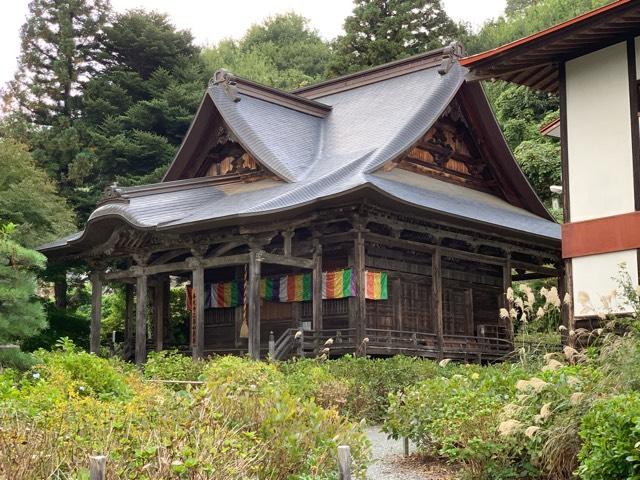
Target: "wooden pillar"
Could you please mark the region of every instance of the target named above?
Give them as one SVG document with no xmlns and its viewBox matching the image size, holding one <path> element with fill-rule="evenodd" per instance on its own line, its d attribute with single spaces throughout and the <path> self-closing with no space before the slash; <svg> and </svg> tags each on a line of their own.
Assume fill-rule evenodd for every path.
<svg viewBox="0 0 640 480">
<path fill-rule="evenodd" d="M 292 230 L 286 230 L 282 232 L 282 234 L 284 242 L 283 252 L 285 256 L 291 256 L 292 254 L 292 239 L 294 235 L 294 231 Z"/>
<path fill-rule="evenodd" d="M 153 307 L 155 348 L 158 352 L 163 350 L 165 346 L 165 342 L 166 332 L 165 332 L 167 312 L 166 313 L 167 304 L 166 300 L 168 281 L 166 278 L 159 278 L 154 288 Z"/>
<path fill-rule="evenodd" d="M 128 283 L 125 286 L 125 326 L 124 337 L 123 358 L 128 361 L 132 358 L 134 349 L 135 329 L 135 313 L 134 292 L 134 288 L 132 284 Z"/>
<path fill-rule="evenodd" d="M 560 290 L 560 298 L 562 302 L 561 311 L 561 317 L 562 324 L 568 329 L 562 333 L 562 337 L 563 343 L 573 345 L 575 337 L 570 337 L 567 332 L 576 330 L 573 301 L 573 284 L 572 263 L 571 259 L 565 259 L 563 263 L 563 267 L 561 275 L 559 279 L 559 284 L 563 286 Z M 565 303 L 564 298 L 567 293 L 570 299 L 570 303 Z"/>
<path fill-rule="evenodd" d="M 249 255 L 248 278 L 248 352 L 251 358 L 257 360 L 260 358 L 260 288 L 261 264 L 258 260 L 256 250 L 251 250 Z"/>
<path fill-rule="evenodd" d="M 391 299 L 393 307 L 393 312 L 396 330 L 403 330 L 402 299 L 402 290 L 401 279 L 398 277 L 394 277 L 396 278 L 391 279 Z"/>
<path fill-rule="evenodd" d="M 442 275 L 442 258 L 440 248 L 437 246 L 432 255 L 432 295 L 433 315 L 435 330 L 437 337 L 440 358 L 442 357 L 444 348 L 444 329 L 443 306 Z"/>
<path fill-rule="evenodd" d="M 312 290 L 312 322 L 313 328 L 316 332 L 320 332 L 323 328 L 323 318 L 322 277 L 322 247 L 318 240 L 314 241 L 315 246 L 313 256 Z"/>
<path fill-rule="evenodd" d="M 68 285 L 66 277 L 66 270 L 60 273 L 60 278 L 56 279 L 54 283 L 54 292 L 55 306 L 60 309 L 66 310 L 68 305 L 68 297 L 67 295 Z"/>
<path fill-rule="evenodd" d="M 193 267 L 192 274 L 192 286 L 195 298 L 194 318 L 195 326 L 195 337 L 193 341 L 192 352 L 192 359 L 202 359 L 204 355 L 205 340 L 204 335 L 205 295 L 204 274 L 204 268 L 199 260 L 195 259 L 192 263 Z"/>
<path fill-rule="evenodd" d="M 503 267 L 503 290 L 502 294 L 503 302 L 503 307 L 509 310 L 511 306 L 509 304 L 507 297 L 507 293 L 508 289 L 512 287 L 512 273 L 511 254 L 509 253 L 505 263 Z M 514 337 L 514 333 L 513 322 L 510 316 L 506 320 L 506 326 L 508 339 L 513 342 Z"/>
<path fill-rule="evenodd" d="M 102 272 L 97 271 L 93 271 L 90 276 L 92 301 L 91 306 L 90 344 L 90 352 L 98 354 L 100 350 L 101 322 L 102 296 L 103 278 Z"/>
<path fill-rule="evenodd" d="M 139 366 L 143 364 L 146 360 L 146 322 L 148 291 L 148 279 L 146 274 L 140 273 L 136 279 L 136 315 L 135 338 L 135 363 Z"/>
<path fill-rule="evenodd" d="M 366 330 L 366 290 L 365 243 L 362 232 L 357 232 L 354 242 L 354 269 L 356 292 L 357 292 L 354 316 L 356 333 L 356 345 L 360 345 L 365 336 Z"/>
</svg>

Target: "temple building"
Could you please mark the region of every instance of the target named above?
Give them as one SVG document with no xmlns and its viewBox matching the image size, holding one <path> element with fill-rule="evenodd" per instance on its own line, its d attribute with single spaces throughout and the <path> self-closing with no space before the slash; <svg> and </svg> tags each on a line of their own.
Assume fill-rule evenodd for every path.
<svg viewBox="0 0 640 480">
<path fill-rule="evenodd" d="M 100 349 L 101 297 L 105 283 L 126 283 L 127 310 L 124 348 L 141 364 L 148 349 L 180 348 L 197 357 L 226 353 L 283 358 L 293 355 L 364 353 L 372 355 L 408 354 L 436 358 L 496 360 L 512 350 L 512 327 L 498 315 L 511 281 L 559 276 L 561 272 L 560 227 L 544 208 L 511 155 L 479 83 L 466 81 L 468 70 L 460 64 L 460 48 L 455 45 L 289 92 L 282 91 L 217 71 L 177 154 L 160 183 L 133 187 L 110 187 L 80 233 L 41 247 L 52 263 L 81 259 L 91 267 L 92 295 L 91 351 Z M 169 286 L 172 281 L 188 282 L 190 316 L 188 345 L 179 345 L 169 333 Z"/>
<path fill-rule="evenodd" d="M 627 314 L 631 310 L 619 287 L 621 265 L 625 267 L 634 286 L 638 284 L 640 236 L 640 140 L 638 90 L 640 75 L 640 2 L 632 0 L 617 0 L 605 6 L 533 35 L 484 53 L 465 58 L 460 62 L 472 71 L 468 77 L 476 80 L 499 79 L 560 96 L 560 119 L 542 129 L 542 133 L 561 139 L 564 218 L 562 228 L 562 255 L 565 266 L 565 289 L 573 296 L 572 308 L 566 309 L 565 322 L 571 329 L 580 324 L 591 324 L 604 314 Z"/>
</svg>

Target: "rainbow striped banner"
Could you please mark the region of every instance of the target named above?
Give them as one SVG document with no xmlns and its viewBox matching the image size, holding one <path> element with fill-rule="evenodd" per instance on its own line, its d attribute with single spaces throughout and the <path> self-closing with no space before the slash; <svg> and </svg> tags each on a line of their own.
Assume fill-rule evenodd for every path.
<svg viewBox="0 0 640 480">
<path fill-rule="evenodd" d="M 260 294 L 262 298 L 268 301 L 281 302 L 292 302 L 307 301 L 311 300 L 312 294 L 312 277 L 309 272 L 304 274 L 290 275 L 266 278 L 262 279 L 260 285 Z"/>
<path fill-rule="evenodd" d="M 214 283 L 207 285 L 205 289 L 206 292 L 205 303 L 206 308 L 229 308 L 238 306 L 244 304 L 243 287 L 243 282 L 237 281 Z"/>
<path fill-rule="evenodd" d="M 388 278 L 386 272 L 378 272 L 366 271 L 365 298 L 373 300 L 388 300 Z"/>
<path fill-rule="evenodd" d="M 322 293 L 323 299 L 336 299 L 356 296 L 355 278 L 351 268 L 337 271 L 323 272 L 322 277 Z"/>
</svg>

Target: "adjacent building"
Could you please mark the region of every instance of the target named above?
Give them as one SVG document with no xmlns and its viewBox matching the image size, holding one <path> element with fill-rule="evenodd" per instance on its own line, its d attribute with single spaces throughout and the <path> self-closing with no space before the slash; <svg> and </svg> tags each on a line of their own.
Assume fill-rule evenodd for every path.
<svg viewBox="0 0 640 480">
<path fill-rule="evenodd" d="M 598 9 L 533 35 L 484 53 L 465 58 L 460 62 L 472 71 L 469 78 L 477 80 L 499 79 L 560 96 L 560 119 L 543 129 L 543 133 L 560 138 L 562 149 L 564 220 L 562 228 L 562 255 L 566 271 L 565 286 L 573 298 L 572 307 L 566 309 L 565 321 L 572 327 L 576 321 L 591 319 L 605 313 L 626 313 L 629 309 L 617 290 L 621 267 L 626 269 L 634 285 L 638 285 L 638 272 L 640 237 L 640 149 L 638 114 L 638 87 L 640 58 L 640 2 L 632 0 L 618 0 Z"/>
</svg>

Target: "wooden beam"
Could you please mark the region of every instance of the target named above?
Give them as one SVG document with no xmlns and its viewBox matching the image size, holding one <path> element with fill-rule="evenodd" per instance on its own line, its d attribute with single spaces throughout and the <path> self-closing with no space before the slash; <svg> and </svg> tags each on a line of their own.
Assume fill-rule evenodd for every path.
<svg viewBox="0 0 640 480">
<path fill-rule="evenodd" d="M 256 251 L 252 250 L 249 254 L 248 291 L 248 327 L 249 333 L 248 344 L 249 356 L 253 359 L 258 360 L 260 356 L 260 288 L 261 264 L 258 260 Z"/>
<path fill-rule="evenodd" d="M 103 273 L 98 271 L 93 271 L 91 274 L 91 296 L 92 294 L 91 311 L 90 338 L 90 352 L 93 353 L 98 354 L 100 349 L 101 321 Z"/>
<path fill-rule="evenodd" d="M 143 274 L 137 275 L 136 292 L 136 323 L 135 346 L 135 361 L 136 365 L 141 366 L 146 360 L 146 315 L 148 288 L 147 276 Z"/>
<path fill-rule="evenodd" d="M 204 268 L 202 262 L 192 261 L 193 270 L 192 271 L 192 286 L 195 298 L 194 320 L 195 324 L 195 337 L 192 350 L 192 356 L 194 360 L 203 358 L 204 354 L 204 325 L 205 303 L 205 295 Z"/>
<path fill-rule="evenodd" d="M 441 261 L 442 257 L 439 246 L 432 254 L 432 267 L 431 271 L 432 281 L 432 293 L 433 319 L 437 337 L 439 352 L 439 356 L 442 358 L 444 346 L 444 329 L 443 306 L 442 277 L 442 272 Z"/>
<path fill-rule="evenodd" d="M 510 261 L 512 268 L 520 269 L 524 269 L 528 271 L 533 272 L 544 275 L 548 278 L 551 277 L 557 277 L 560 275 L 560 271 L 556 268 L 548 267 L 540 265 L 536 265 L 524 262 L 514 261 Z"/>
<path fill-rule="evenodd" d="M 300 257 L 296 257 L 273 254 L 261 250 L 257 252 L 256 261 L 263 263 L 274 264 L 292 267 L 308 269 L 314 269 L 314 260 Z"/>
<path fill-rule="evenodd" d="M 192 257 L 184 261 L 144 267 L 134 267 L 136 272 L 140 271 L 144 274 L 148 276 L 166 273 L 172 273 L 192 270 Z M 216 268 L 229 266 L 242 265 L 248 263 L 248 254 L 240 254 L 222 257 L 206 258 L 201 261 L 203 268 Z M 113 271 L 106 274 L 104 278 L 108 281 L 121 280 L 137 276 L 132 268 L 127 270 Z"/>
<path fill-rule="evenodd" d="M 322 247 L 319 242 L 315 242 L 316 244 L 314 249 L 313 260 L 312 289 L 312 321 L 313 329 L 318 332 L 323 329 L 323 314 L 322 309 L 323 305 L 322 290 Z"/>
</svg>

